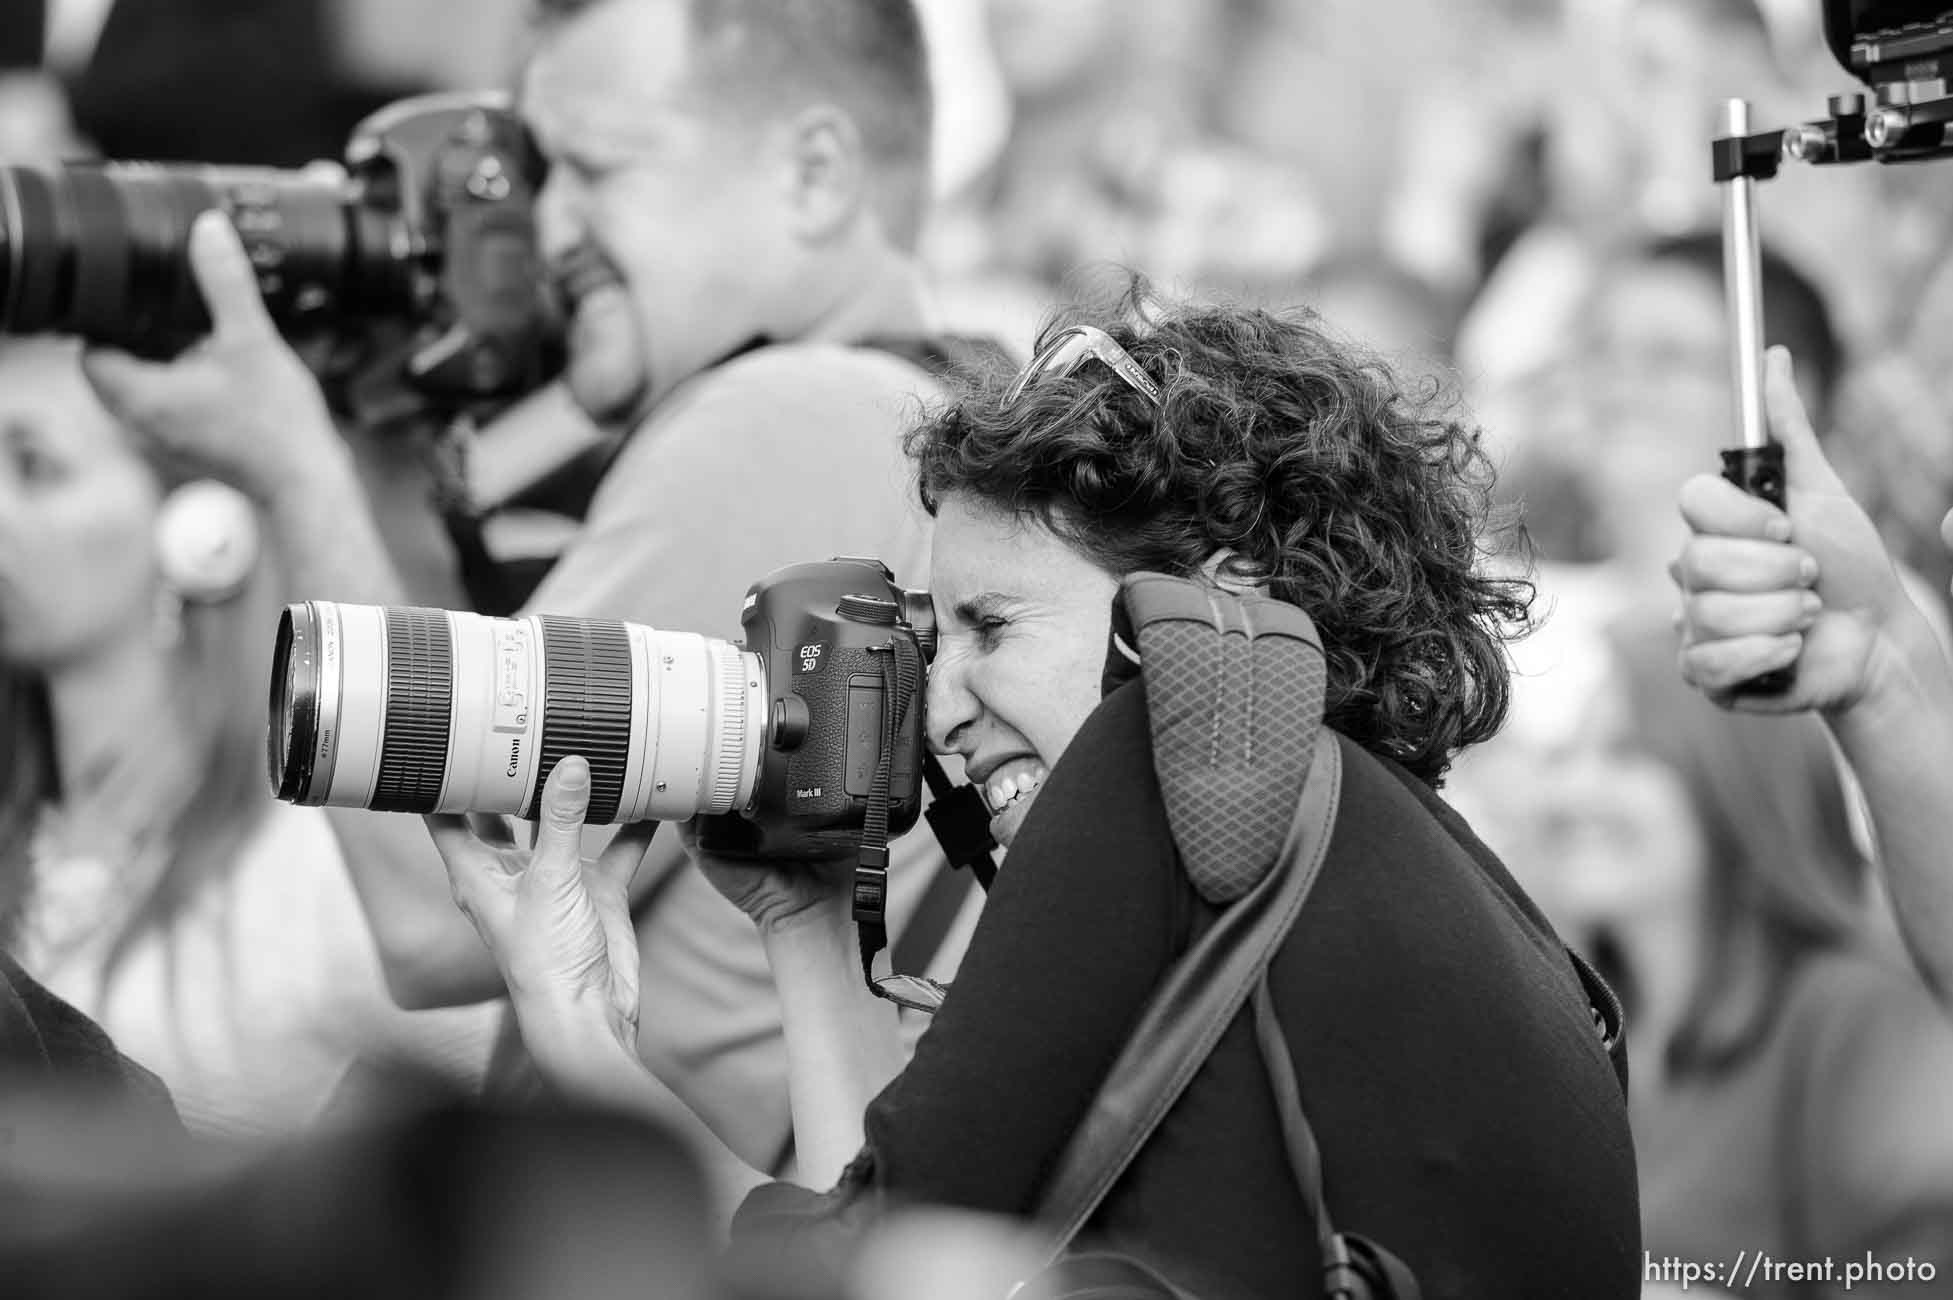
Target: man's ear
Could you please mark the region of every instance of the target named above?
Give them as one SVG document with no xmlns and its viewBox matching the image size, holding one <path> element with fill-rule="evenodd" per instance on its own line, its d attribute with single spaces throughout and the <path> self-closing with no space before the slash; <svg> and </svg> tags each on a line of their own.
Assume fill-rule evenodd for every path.
<svg viewBox="0 0 1953 1300">
<path fill-rule="evenodd" d="M 787 137 L 787 168 L 785 177 L 795 233 L 814 241 L 828 239 L 851 223 L 864 205 L 869 178 L 860 128 L 850 116 L 833 105 L 814 105 L 797 114 L 790 122 Z"/>
</svg>

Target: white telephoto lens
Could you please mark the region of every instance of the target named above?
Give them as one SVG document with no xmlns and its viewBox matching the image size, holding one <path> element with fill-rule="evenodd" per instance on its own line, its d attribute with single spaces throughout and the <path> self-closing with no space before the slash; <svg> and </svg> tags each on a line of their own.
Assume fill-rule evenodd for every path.
<svg viewBox="0 0 1953 1300">
<path fill-rule="evenodd" d="M 481 812 L 533 817 L 547 773 L 563 758 L 578 753 L 591 765 L 590 823 L 669 820 L 740 810 L 750 805 L 760 766 L 763 678 L 758 657 L 722 640 L 615 621 L 538 615 L 501 619 L 454 611 L 309 602 L 289 607 L 282 618 L 271 689 L 270 772 L 277 796 L 294 803 L 408 812 Z"/>
</svg>

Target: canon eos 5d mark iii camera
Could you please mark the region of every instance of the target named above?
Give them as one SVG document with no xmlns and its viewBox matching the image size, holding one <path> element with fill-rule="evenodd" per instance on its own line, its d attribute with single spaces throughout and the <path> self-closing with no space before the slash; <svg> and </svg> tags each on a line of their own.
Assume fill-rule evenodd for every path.
<svg viewBox="0 0 1953 1300">
<path fill-rule="evenodd" d="M 213 207 L 229 214 L 252 261 L 268 311 L 287 337 L 357 341 L 386 332 L 382 361 L 388 377 L 439 408 L 465 411 L 471 403 L 515 397 L 538 386 L 560 365 L 560 336 L 537 250 L 533 211 L 544 167 L 525 129 L 500 96 L 432 95 L 400 101 L 367 118 L 349 139 L 344 166 L 321 162 L 299 170 L 128 162 L 72 163 L 50 168 L 0 167 L 0 332 L 64 332 L 154 358 L 169 358 L 208 331 L 209 321 L 186 257 L 189 227 L 198 214 Z"/>
<path fill-rule="evenodd" d="M 620 621 L 539 615 L 499 619 L 459 611 L 310 602 L 287 607 L 277 633 L 270 707 L 270 772 L 275 794 L 287 802 L 418 813 L 482 812 L 534 817 L 548 773 L 561 758 L 578 753 L 591 765 L 590 823 L 697 819 L 699 846 L 717 855 L 778 860 L 844 857 L 877 831 L 885 837 L 910 829 L 919 814 L 924 670 L 936 642 L 928 595 L 900 588 L 878 560 L 840 559 L 783 568 L 750 588 L 742 610 L 743 644 Z"/>
</svg>

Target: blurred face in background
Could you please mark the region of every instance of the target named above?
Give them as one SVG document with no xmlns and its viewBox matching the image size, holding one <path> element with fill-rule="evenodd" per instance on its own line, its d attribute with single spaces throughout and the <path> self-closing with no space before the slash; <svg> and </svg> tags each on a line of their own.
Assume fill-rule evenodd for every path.
<svg viewBox="0 0 1953 1300">
<path fill-rule="evenodd" d="M 1690 793 L 1676 768 L 1635 745 L 1626 696 L 1618 681 L 1612 681 L 1586 699 L 1576 722 L 1547 744 L 1506 746 L 1494 763 L 1471 774 L 1477 789 L 1496 799 L 1496 790 L 1526 792 L 1501 818 L 1498 850 L 1522 886 L 1544 910 L 1566 942 L 1591 953 L 1597 934 L 1620 935 L 1636 927 L 1684 925 L 1701 912 L 1708 868 L 1706 845 Z"/>
<path fill-rule="evenodd" d="M 1672 552 L 1682 528 L 1675 503 L 1680 484 L 1697 473 L 1720 471 L 1720 451 L 1737 443 L 1725 301 L 1722 283 L 1698 265 L 1664 259 L 1618 264 L 1604 273 L 1588 307 L 1576 355 L 1581 374 L 1575 401 L 1604 535 L 1615 553 Z M 1801 368 L 1797 382 L 1808 410 L 1819 410 L 1815 371 Z"/>
<path fill-rule="evenodd" d="M 1669 262 L 1622 265 L 1606 277 L 1589 310 L 1583 352 L 1587 369 L 1581 397 L 1588 423 L 1596 500 L 1612 549 L 1634 551 L 1646 544 L 1669 551 L 1681 526 L 1674 503 L 1679 486 L 1693 474 L 1716 470 L 1718 450 L 1735 442 L 1724 309 L 1719 286 L 1694 269 Z"/>
<path fill-rule="evenodd" d="M 76 349 L 49 341 L 0 341 L 0 654 L 9 664 L 38 671 L 59 670 L 151 633 L 160 578 L 154 558 L 152 535 L 161 493 L 157 479 L 107 412 L 95 400 L 78 370 Z"/>
<path fill-rule="evenodd" d="M 1120 45 L 1117 39 L 1120 7 L 1111 0 L 984 0 L 988 30 L 999 68 L 1014 97 L 1033 100 L 1051 96 L 1079 80 L 1092 78 L 1094 68 L 1110 65 Z"/>
<path fill-rule="evenodd" d="M 767 127 L 733 119 L 742 115 L 711 92 L 712 68 L 694 46 L 683 0 L 607 0 L 547 30 L 523 80 L 522 110 L 551 165 L 538 216 L 543 252 L 556 265 L 571 311 L 567 384 L 579 404 L 598 421 L 626 421 L 639 416 L 674 384 L 725 357 L 774 325 L 781 299 L 795 294 L 784 210 L 787 192 Z"/>
<path fill-rule="evenodd" d="M 1569 58 L 1561 111 L 1568 117 L 1551 142 L 1564 200 L 1585 218 L 1661 233 L 1675 233 L 1716 219 L 1720 194 L 1708 180 L 1707 148 L 1719 129 L 1722 102 L 1730 97 L 1748 98 L 1756 127 L 1795 111 L 1757 6 L 1747 0 L 1624 0 L 1606 11 L 1590 5 L 1576 33 L 1584 42 Z"/>
</svg>

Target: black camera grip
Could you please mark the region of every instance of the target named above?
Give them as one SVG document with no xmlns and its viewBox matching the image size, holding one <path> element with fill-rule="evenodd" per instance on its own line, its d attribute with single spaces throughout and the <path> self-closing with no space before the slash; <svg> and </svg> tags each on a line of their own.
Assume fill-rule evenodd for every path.
<svg viewBox="0 0 1953 1300">
<path fill-rule="evenodd" d="M 1767 501 L 1781 509 L 1786 507 L 1786 486 L 1783 445 L 1773 440 L 1763 446 L 1726 449 L 1722 452 L 1723 477 L 1751 495 Z M 1794 666 L 1788 666 L 1753 677 L 1734 688 L 1736 694 L 1759 695 L 1777 695 L 1789 690 L 1795 679 Z"/>
</svg>

